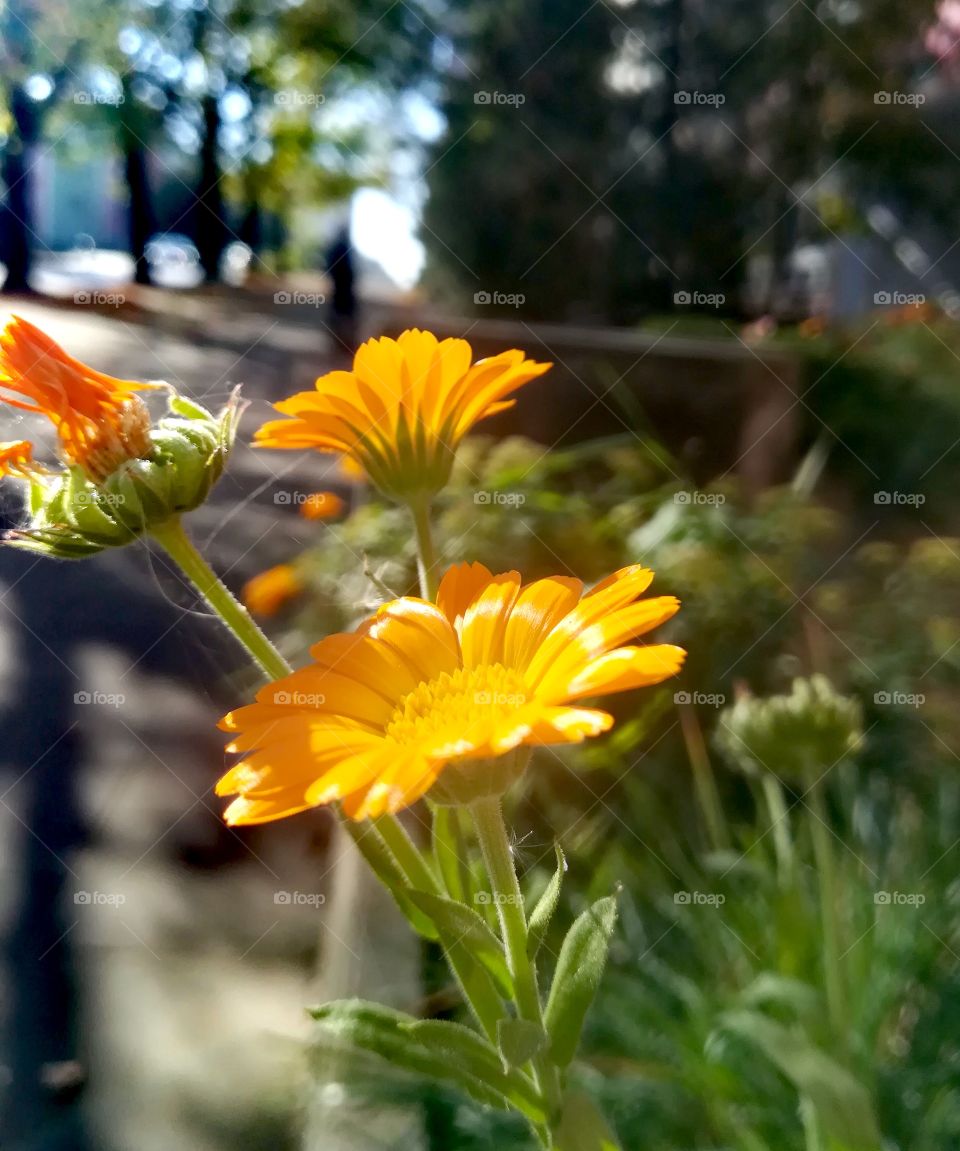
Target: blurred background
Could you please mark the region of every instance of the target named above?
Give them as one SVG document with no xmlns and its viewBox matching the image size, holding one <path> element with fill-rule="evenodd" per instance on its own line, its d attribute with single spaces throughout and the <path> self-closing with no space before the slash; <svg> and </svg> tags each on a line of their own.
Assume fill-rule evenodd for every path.
<svg viewBox="0 0 960 1151">
<path fill-rule="evenodd" d="M 294 662 L 321 633 L 352 626 L 378 602 L 380 583 L 402 594 L 416 582 L 406 517 L 323 457 L 250 451 L 249 437 L 273 402 L 346 362 L 360 339 L 417 325 L 469 339 L 478 357 L 515 346 L 555 368 L 469 442 L 437 510 L 443 558 L 596 580 L 618 565 L 642 560 L 685 605 L 669 634 L 691 652 L 680 681 L 616 701 L 617 729 L 592 747 L 541 755 L 509 803 L 517 857 L 532 899 L 549 879 L 557 839 L 570 861 L 556 926 L 621 883 L 621 923 L 576 1074 L 609 1113 L 627 1151 L 945 1151 L 960 1146 L 960 788 L 957 708 L 960 647 L 960 4 L 952 0 L 387 0 L 7 0 L 0 10 L 0 309 L 22 313 L 100 371 L 163 380 L 214 408 L 239 384 L 250 404 L 229 472 L 190 523 L 201 548 Z M 354 865 L 322 811 L 258 829 L 226 830 L 211 790 L 223 762 L 215 718 L 254 688 L 253 673 L 162 557 L 139 545 L 72 566 L 0 550 L 0 1144 L 30 1151 L 528 1149 L 524 1129 L 452 1096 L 375 1070 L 363 1080 L 312 1058 L 305 1004 L 356 992 L 414 1011 L 458 1013 L 438 956 L 423 947 Z M 6 411 L 0 438 L 50 438 L 38 421 Z M 22 516 L 15 483 L 0 487 L 5 526 Z"/>
</svg>

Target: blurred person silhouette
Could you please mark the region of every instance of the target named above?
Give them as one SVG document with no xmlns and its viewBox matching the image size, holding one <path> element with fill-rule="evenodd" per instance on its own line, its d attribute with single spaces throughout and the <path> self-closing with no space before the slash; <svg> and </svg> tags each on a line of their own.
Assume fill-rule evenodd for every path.
<svg viewBox="0 0 960 1151">
<path fill-rule="evenodd" d="M 334 339 L 334 351 L 351 359 L 357 344 L 357 301 L 355 289 L 355 275 L 353 251 L 348 227 L 344 226 L 338 232 L 325 254 L 324 265 L 332 284 L 332 291 L 329 303 L 329 327 Z"/>
</svg>

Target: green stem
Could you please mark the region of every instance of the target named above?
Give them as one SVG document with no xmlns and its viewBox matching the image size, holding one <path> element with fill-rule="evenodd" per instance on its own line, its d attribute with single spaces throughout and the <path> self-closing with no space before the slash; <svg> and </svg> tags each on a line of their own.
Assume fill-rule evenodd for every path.
<svg viewBox="0 0 960 1151">
<path fill-rule="evenodd" d="M 781 786 L 777 778 L 770 773 L 764 772 L 761 778 L 762 788 L 771 823 L 771 827 L 778 864 L 778 872 L 781 886 L 787 888 L 792 887 L 795 876 L 794 854 L 790 833 L 788 813 Z"/>
<path fill-rule="evenodd" d="M 423 854 L 410 837 L 398 818 L 389 815 L 376 818 L 372 822 L 396 860 L 398 865 L 412 887 L 433 894 L 443 894 L 438 880 Z"/>
<path fill-rule="evenodd" d="M 821 785 L 818 781 L 810 790 L 811 834 L 819 878 L 822 929 L 824 942 L 823 953 L 825 989 L 830 1020 L 837 1040 L 842 1046 L 846 1046 L 845 999 L 840 954 L 840 927 L 835 862 Z"/>
<path fill-rule="evenodd" d="M 415 527 L 417 544 L 417 563 L 421 597 L 431 602 L 435 600 L 437 588 L 437 563 L 430 521 L 430 502 L 427 497 L 417 500 L 411 499 L 409 505 Z"/>
<path fill-rule="evenodd" d="M 187 577 L 210 607 L 263 671 L 270 680 L 284 678 L 292 669 L 257 625 L 247 611 L 220 580 L 190 540 L 177 516 L 160 525 L 152 527 L 150 533 Z"/>
<path fill-rule="evenodd" d="M 527 952 L 527 926 L 522 896 L 511 853 L 499 797 L 490 797 L 476 800 L 470 807 L 496 904 L 509 969 L 513 980 L 516 1005 L 519 1016 L 543 1028 L 544 1022 L 535 966 Z M 551 1114 L 558 1112 L 561 1090 L 557 1069 L 542 1052 L 534 1061 L 538 1084 Z"/>
<path fill-rule="evenodd" d="M 705 820 L 712 849 L 716 851 L 730 847 L 730 837 L 712 767 L 694 705 L 683 703 L 678 705 L 681 729 L 692 770 L 699 803 Z"/>
</svg>

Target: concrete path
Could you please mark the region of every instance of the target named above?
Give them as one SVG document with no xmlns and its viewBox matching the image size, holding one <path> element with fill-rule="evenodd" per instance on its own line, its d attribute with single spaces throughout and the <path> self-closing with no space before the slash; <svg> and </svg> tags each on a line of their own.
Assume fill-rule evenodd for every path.
<svg viewBox="0 0 960 1151">
<path fill-rule="evenodd" d="M 211 788 L 222 766 L 222 738 L 213 725 L 218 714 L 244 695 L 253 682 L 242 655 L 159 558 L 138 545 L 75 564 L 58 563 L 0 547 L 0 1018 L 0 1144 L 19 1151 L 236 1151 L 293 1146 L 303 1091 L 301 1054 L 329 876 L 330 821 L 322 814 L 238 834 L 223 827 Z M 220 405 L 238 382 L 251 402 L 233 461 L 209 504 L 189 518 L 196 540 L 234 591 L 253 573 L 296 554 L 316 531 L 274 496 L 326 487 L 321 459 L 253 451 L 244 442 L 267 411 L 267 402 L 292 390 L 284 365 L 216 346 L 206 347 L 97 315 L 26 303 L 17 311 L 46 328 L 77 357 L 117 376 L 166 379 L 206 404 Z M 50 436 L 42 421 L 17 417 L 0 425 L 0 438 Z M 319 323 L 314 366 L 299 347 L 301 377 L 331 366 Z M 259 337 L 256 316 L 247 318 L 249 345 Z M 6 492 L 7 526 L 17 518 Z"/>
</svg>

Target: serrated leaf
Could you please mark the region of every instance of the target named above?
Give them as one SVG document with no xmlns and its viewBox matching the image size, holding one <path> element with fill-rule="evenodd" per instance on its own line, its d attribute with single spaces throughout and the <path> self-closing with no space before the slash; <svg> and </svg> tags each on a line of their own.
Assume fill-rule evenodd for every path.
<svg viewBox="0 0 960 1151">
<path fill-rule="evenodd" d="M 826 1133 L 846 1151 L 880 1151 L 881 1136 L 868 1091 L 848 1070 L 811 1042 L 801 1030 L 787 1027 L 757 1012 L 741 1011 L 725 1014 L 721 1020 L 721 1027 L 755 1044 L 813 1106 Z"/>
<path fill-rule="evenodd" d="M 563 878 L 567 866 L 564 855 L 559 845 L 555 845 L 557 868 L 530 916 L 528 927 L 527 953 L 530 958 L 535 957 L 545 937 L 559 900 Z"/>
<path fill-rule="evenodd" d="M 558 1131 L 555 1140 L 555 1151 L 620 1151 L 620 1145 L 591 1099 L 581 1092 L 570 1092 L 566 1098 Z"/>
<path fill-rule="evenodd" d="M 446 898 L 425 892 L 411 890 L 408 894 L 412 902 L 432 920 L 443 940 L 459 941 L 485 968 L 493 978 L 498 987 L 505 996 L 512 997 L 513 983 L 502 946 L 498 938 L 480 915 L 469 907 Z"/>
<path fill-rule="evenodd" d="M 515 1018 L 500 1019 L 497 1025 L 497 1039 L 499 1050 L 505 1064 L 509 1067 L 518 1067 L 528 1062 L 548 1045 L 549 1039 L 544 1029 L 532 1021 Z"/>
<path fill-rule="evenodd" d="M 550 1040 L 550 1051 L 553 1062 L 562 1067 L 567 1066 L 574 1057 L 586 1015 L 600 983 L 617 914 L 616 897 L 610 896 L 596 902 L 576 919 L 564 941 L 557 965 L 545 1014 L 545 1021 Z"/>
<path fill-rule="evenodd" d="M 533 1083 L 519 1071 L 505 1071 L 495 1049 L 469 1028 L 447 1021 L 421 1020 L 386 1007 L 360 1000 L 343 1000 L 324 1005 L 310 1012 L 318 1023 L 315 1047 L 327 1052 L 364 1051 L 381 1057 L 400 1069 L 454 1084 L 479 1102 L 505 1110 L 518 1109 L 535 1123 L 542 1123 L 546 1115 Z"/>
</svg>

